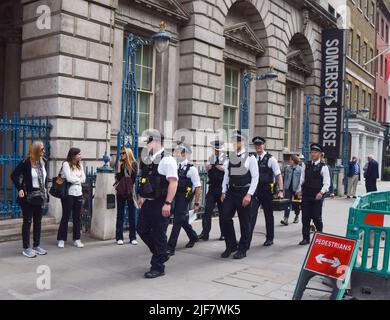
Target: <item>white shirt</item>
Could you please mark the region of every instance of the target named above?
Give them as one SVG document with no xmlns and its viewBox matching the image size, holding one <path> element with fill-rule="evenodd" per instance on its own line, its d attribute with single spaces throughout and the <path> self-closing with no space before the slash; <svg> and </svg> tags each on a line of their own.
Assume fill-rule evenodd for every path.
<svg viewBox="0 0 390 320">
<path fill-rule="evenodd" d="M 268 163 L 268 168 L 271 168 L 275 177 L 276 177 L 281 174 L 281 171 L 278 163 L 275 157 L 274 158 L 273 156 L 269 158 Z M 267 153 L 268 152 L 264 151 L 259 155 L 258 153 L 256 156 L 256 160 L 258 161 L 260 156 L 260 160 L 262 160 Z"/>
<path fill-rule="evenodd" d="M 323 194 L 329 191 L 330 183 L 330 174 L 329 169 L 327 165 L 324 165 L 322 168 L 320 173 L 323 178 L 323 186 L 321 190 L 322 195 Z M 305 167 L 303 167 L 303 168 L 300 179 L 300 183 L 298 187 L 297 192 L 301 192 L 303 183 L 304 183 L 305 179 Z M 321 160 L 316 160 L 318 161 L 314 162 L 315 165 L 319 164 Z"/>
<path fill-rule="evenodd" d="M 86 179 L 86 178 L 82 164 L 80 169 L 74 168 L 76 169 L 71 169 L 69 164 L 66 160 L 63 164 L 62 171 L 62 177 L 66 179 L 71 185 L 69 186 L 68 195 L 73 196 L 81 196 L 82 194 L 82 183 L 84 183 Z"/>
<path fill-rule="evenodd" d="M 255 192 L 257 188 L 259 178 L 259 174 L 258 165 L 255 157 L 251 155 L 249 156 L 248 156 L 244 164 L 245 168 L 249 170 L 251 175 L 251 181 L 249 189 L 247 193 L 251 195 L 253 195 Z M 229 163 L 229 159 L 227 159 L 224 164 L 224 173 L 225 171 L 222 187 L 222 193 L 226 193 L 229 182 L 229 168 L 228 170 Z M 245 149 L 243 149 L 237 155 L 242 158 L 244 158 L 243 157 L 245 153 Z"/>
<path fill-rule="evenodd" d="M 31 168 L 32 183 L 32 187 L 37 189 L 40 188 L 38 177 L 38 169 L 36 168 Z M 46 175 L 47 175 L 46 170 L 44 166 L 40 166 L 42 167 L 43 179 L 43 185 L 45 185 Z"/>
<path fill-rule="evenodd" d="M 171 155 L 167 155 L 162 158 L 158 165 L 157 169 L 159 174 L 166 176 L 166 179 L 171 178 L 176 178 L 174 179 L 178 180 L 177 166 L 177 162 L 176 161 Z M 150 157 L 150 160 L 153 162 L 165 149 L 163 148 L 157 152 Z"/>
<path fill-rule="evenodd" d="M 187 173 L 187 178 L 190 178 L 193 186 L 193 191 L 196 187 L 200 187 L 201 186 L 201 182 L 198 170 L 195 166 L 192 166 Z M 178 165 L 178 169 L 182 168 L 185 169 L 188 164 L 188 159 L 185 159 L 185 160 L 179 163 Z"/>
</svg>

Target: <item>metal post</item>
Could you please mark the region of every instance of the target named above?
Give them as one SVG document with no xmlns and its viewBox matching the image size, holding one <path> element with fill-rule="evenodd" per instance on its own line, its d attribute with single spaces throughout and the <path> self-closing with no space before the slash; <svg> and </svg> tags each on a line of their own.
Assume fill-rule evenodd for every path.
<svg viewBox="0 0 390 320">
<path fill-rule="evenodd" d="M 311 98 L 308 94 L 306 97 L 306 99 L 305 120 L 304 121 L 304 139 L 303 144 L 302 153 L 304 156 L 306 161 L 310 160 L 309 159 L 309 151 L 310 127 L 310 114 L 309 116 L 310 110 L 310 102 Z"/>
<path fill-rule="evenodd" d="M 240 109 L 240 128 L 241 130 L 250 128 L 249 127 L 249 123 L 248 114 L 249 113 L 248 100 L 247 93 L 248 95 L 248 84 L 251 82 L 252 78 L 250 74 L 247 70 L 244 70 L 243 76 L 242 79 L 242 91 Z"/>
<path fill-rule="evenodd" d="M 349 123 L 350 111 L 346 107 L 345 114 L 345 123 L 343 141 L 343 156 L 344 176 L 344 182 L 345 192 L 347 192 L 348 182 L 347 176 L 348 174 L 348 141 Z"/>
</svg>

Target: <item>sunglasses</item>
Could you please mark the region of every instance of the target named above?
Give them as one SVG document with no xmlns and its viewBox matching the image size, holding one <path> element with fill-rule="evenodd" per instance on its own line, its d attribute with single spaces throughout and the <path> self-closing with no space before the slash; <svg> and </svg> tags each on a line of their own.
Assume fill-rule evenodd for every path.
<svg viewBox="0 0 390 320">
<path fill-rule="evenodd" d="M 127 153 L 125 152 L 121 152 L 121 155 L 125 155 Z"/>
</svg>

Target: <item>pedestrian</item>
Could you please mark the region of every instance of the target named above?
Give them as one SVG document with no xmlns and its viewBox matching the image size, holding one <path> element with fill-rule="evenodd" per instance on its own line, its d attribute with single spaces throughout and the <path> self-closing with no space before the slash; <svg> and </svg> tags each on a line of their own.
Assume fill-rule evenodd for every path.
<svg viewBox="0 0 390 320">
<path fill-rule="evenodd" d="M 140 165 L 141 176 L 139 180 L 139 195 L 137 204 L 140 209 L 137 230 L 138 234 L 148 247 L 152 253 L 151 264 L 151 269 L 143 275 L 146 278 L 154 278 L 165 275 L 165 268 L 164 263 L 170 258 L 167 254 L 167 237 L 166 233 L 171 213 L 171 206 L 177 190 L 178 180 L 177 164 L 175 159 L 170 155 L 166 153 L 163 147 L 164 137 L 158 130 L 151 130 L 147 132 L 147 147 L 148 155 L 142 158 Z"/>
<path fill-rule="evenodd" d="M 350 197 L 356 198 L 356 192 L 357 186 L 360 176 L 360 166 L 358 162 L 358 158 L 355 156 L 353 156 L 351 161 L 349 161 L 348 166 L 348 187 L 347 198 L 352 198 Z"/>
<path fill-rule="evenodd" d="M 305 162 L 305 158 L 303 154 L 300 154 L 299 157 L 299 166 L 304 167 Z"/>
<path fill-rule="evenodd" d="M 322 147 L 316 143 L 310 145 L 311 155 L 311 161 L 306 162 L 305 167 L 301 175 L 300 184 L 297 191 L 297 196 L 302 199 L 302 230 L 303 240 L 298 244 L 302 245 L 306 245 L 310 243 L 310 222 L 313 221 L 317 231 L 321 233 L 323 229 L 322 214 L 322 207 L 324 194 L 329 191 L 330 181 L 330 175 L 329 170 L 325 163 L 321 159 Z"/>
<path fill-rule="evenodd" d="M 134 202 L 134 196 L 135 188 L 134 188 L 136 181 L 138 168 L 137 161 L 135 160 L 133 152 L 130 148 L 122 147 L 121 149 L 120 160 L 118 161 L 116 177 L 116 187 L 117 195 L 116 194 L 117 203 L 116 238 L 116 243 L 119 245 L 123 245 L 123 227 L 126 204 L 128 209 L 129 223 L 129 240 L 132 245 L 137 245 L 138 243 L 136 239 L 136 210 Z"/>
<path fill-rule="evenodd" d="M 45 161 L 44 157 L 45 151 L 42 141 L 36 141 L 30 146 L 26 159 L 21 160 L 17 166 L 13 171 L 10 178 L 18 191 L 18 195 L 17 202 L 21 208 L 23 218 L 22 229 L 23 249 L 22 254 L 29 258 L 33 258 L 37 255 L 46 255 L 47 251 L 40 247 L 41 229 L 41 224 L 43 208 L 48 199 L 47 186 L 47 175 L 45 167 Z M 31 224 L 33 224 L 33 248 L 30 247 L 30 234 Z"/>
<path fill-rule="evenodd" d="M 258 184 L 255 195 L 253 209 L 251 219 L 251 234 L 249 244 L 251 243 L 252 238 L 258 214 L 258 210 L 261 204 L 262 208 L 263 208 L 266 226 L 266 239 L 263 246 L 269 246 L 273 245 L 274 233 L 273 196 L 274 190 L 274 182 L 277 181 L 278 187 L 277 197 L 281 200 L 284 196 L 283 187 L 283 181 L 280 168 L 276 159 L 269 153 L 265 151 L 265 145 L 266 141 L 264 138 L 257 136 L 252 139 L 256 152 L 255 156 L 257 161 L 259 174 Z"/>
<path fill-rule="evenodd" d="M 201 183 L 199 173 L 197 169 L 193 164 L 189 162 L 188 158 L 192 153 L 191 147 L 187 144 L 181 141 L 177 146 L 175 154 L 178 162 L 178 185 L 176 194 L 174 199 L 173 218 L 173 225 L 168 242 L 168 248 L 167 252 L 169 256 L 173 256 L 175 254 L 175 250 L 180 232 L 182 227 L 184 229 L 190 241 L 186 244 L 186 248 L 192 248 L 199 239 L 197 234 L 189 223 L 189 207 L 194 197 L 195 199 L 193 209 L 195 213 L 199 212 L 200 207 Z"/>
<path fill-rule="evenodd" d="M 212 215 L 216 204 L 218 209 L 219 215 L 219 222 L 220 230 L 222 229 L 221 224 L 222 206 L 221 199 L 223 178 L 224 176 L 224 163 L 226 159 L 226 155 L 222 151 L 224 147 L 224 141 L 219 140 L 215 140 L 210 143 L 214 150 L 214 154 L 210 157 L 208 162 L 206 166 L 208 177 L 208 191 L 205 198 L 205 211 L 202 217 L 202 231 L 198 238 L 205 241 L 209 241 L 209 234 L 211 229 Z M 220 235 L 219 240 L 225 240 L 223 235 L 221 231 Z"/>
<path fill-rule="evenodd" d="M 66 160 L 62 163 L 61 175 L 69 185 L 68 190 L 68 194 L 63 198 L 61 198 L 62 210 L 62 216 L 57 236 L 58 244 L 58 248 L 64 248 L 68 233 L 68 225 L 70 217 L 72 217 L 73 229 L 73 243 L 75 247 L 83 249 L 84 245 L 81 241 L 81 208 L 83 203 L 82 188 L 82 183 L 84 183 L 86 179 L 83 166 L 81 162 L 81 149 L 72 146 L 69 151 Z"/>
<path fill-rule="evenodd" d="M 365 184 L 367 193 L 370 192 L 377 191 L 376 181 L 379 177 L 379 172 L 378 163 L 375 159 L 374 161 L 373 155 L 369 155 L 367 164 L 365 165 L 365 169 L 366 169 L 364 173 L 365 180 Z"/>
<path fill-rule="evenodd" d="M 253 199 L 258 183 L 259 172 L 256 158 L 245 149 L 248 137 L 239 130 L 235 130 L 232 137 L 234 150 L 225 162 L 225 171 L 222 189 L 221 201 L 222 203 L 222 232 L 225 237 L 226 249 L 221 255 L 222 258 L 228 258 L 233 252 L 237 251 L 232 258 L 237 259 L 241 259 L 245 257 L 250 244 L 251 230 L 251 213 L 253 209 Z M 234 227 L 233 218 L 236 212 L 238 213 L 241 235 L 239 243 L 237 244 L 236 236 Z"/>
<path fill-rule="evenodd" d="M 284 196 L 291 201 L 293 200 L 297 200 L 296 193 L 298 189 L 300 181 L 300 177 L 302 172 L 302 168 L 299 164 L 300 160 L 297 155 L 293 155 L 290 160 L 290 165 L 286 167 L 284 175 L 283 183 L 284 189 Z M 295 213 L 295 217 L 294 218 L 293 223 L 299 223 L 299 217 L 300 209 L 298 204 L 291 202 L 291 204 L 285 209 L 284 216 L 283 220 L 280 221 L 281 224 L 287 226 L 290 213 L 291 209 L 294 209 Z"/>
</svg>

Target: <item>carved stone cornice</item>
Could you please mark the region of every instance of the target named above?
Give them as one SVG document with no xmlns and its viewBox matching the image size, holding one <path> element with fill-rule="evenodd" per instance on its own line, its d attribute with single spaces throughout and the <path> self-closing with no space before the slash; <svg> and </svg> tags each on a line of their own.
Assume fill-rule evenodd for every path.
<svg viewBox="0 0 390 320">
<path fill-rule="evenodd" d="M 299 50 L 291 50 L 291 51 L 287 53 L 286 57 L 288 66 L 290 67 L 294 70 L 307 76 L 311 75 L 312 71 L 312 70 L 305 61 L 304 57 L 301 51 Z"/>
<path fill-rule="evenodd" d="M 178 0 L 131 0 L 143 7 L 159 12 L 169 17 L 172 17 L 181 22 L 190 20 L 190 14 L 186 11 Z"/>
<path fill-rule="evenodd" d="M 245 48 L 250 51 L 254 52 L 257 55 L 263 54 L 266 51 L 256 36 L 255 33 L 249 25 L 249 24 L 245 22 L 240 23 L 226 27 L 224 33 L 226 40 L 234 44 Z"/>
</svg>

